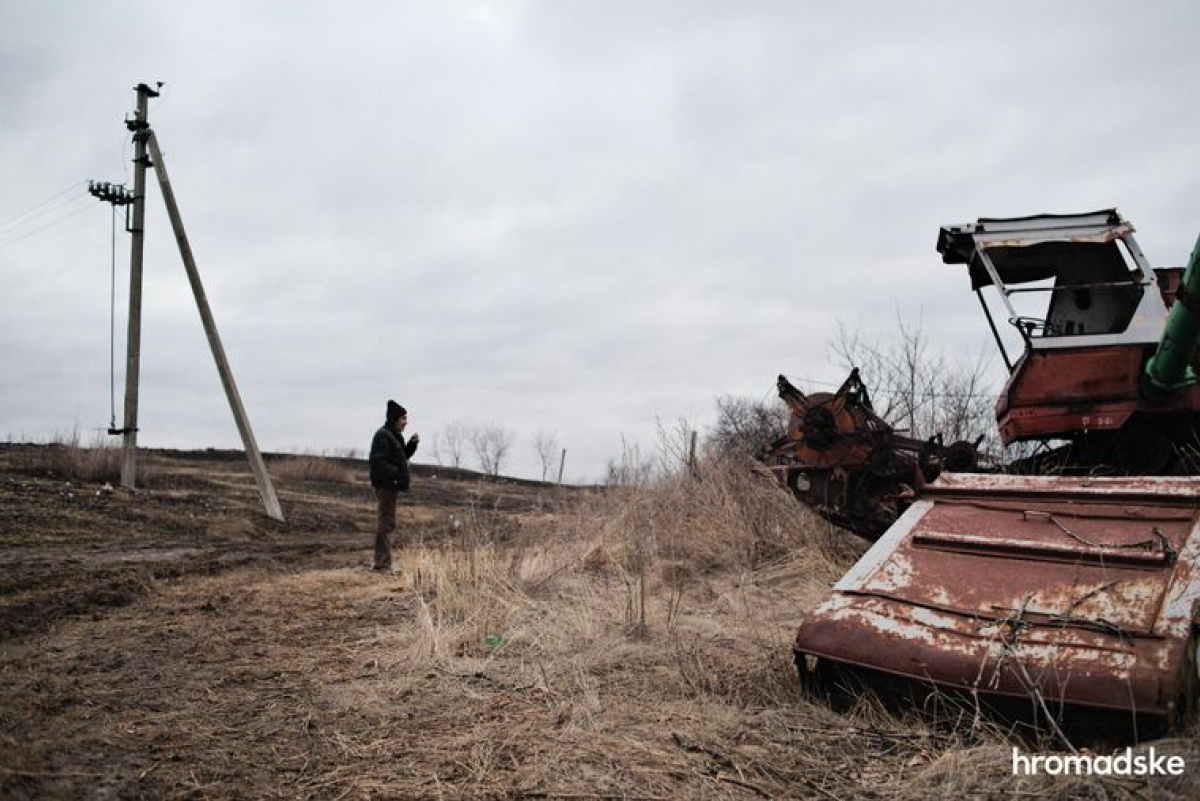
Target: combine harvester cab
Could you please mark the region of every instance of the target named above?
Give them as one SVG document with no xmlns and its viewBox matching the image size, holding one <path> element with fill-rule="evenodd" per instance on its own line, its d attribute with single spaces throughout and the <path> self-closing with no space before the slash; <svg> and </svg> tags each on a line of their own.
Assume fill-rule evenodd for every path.
<svg viewBox="0 0 1200 801">
<path fill-rule="evenodd" d="M 1054 469 L 1054 475 L 944 473 L 918 491 L 910 506 L 803 621 L 793 648 L 803 681 L 830 672 L 932 687 L 964 691 L 981 703 L 1039 717 L 1084 718 L 1096 711 L 1129 722 L 1133 738 L 1178 723 L 1184 711 L 1195 707 L 1200 611 L 1200 479 L 1191 477 L 1200 396 L 1192 366 L 1200 326 L 1200 243 L 1186 269 L 1151 271 L 1131 237 L 1133 228 L 1113 210 L 1091 214 L 995 220 L 942 228 L 937 247 L 947 262 L 969 264 L 973 289 L 996 286 L 1024 350 L 1015 362 L 1004 356 L 1011 375 L 996 409 L 1003 442 L 1035 441 L 1047 445 L 1045 455 L 1016 465 L 1021 471 Z M 1019 295 L 1041 292 L 1046 309 L 1037 316 L 1023 312 Z M 1005 343 L 982 294 L 980 300 L 1003 353 Z"/>
<path fill-rule="evenodd" d="M 1197 420 L 1200 413 L 1200 391 L 1193 366 L 1197 335 L 1200 331 L 1200 271 L 1193 271 L 1193 287 L 1181 279 L 1182 268 L 1151 269 L 1133 237 L 1134 227 L 1114 209 L 1079 215 L 1049 215 L 942 227 L 937 245 L 945 263 L 967 265 L 969 276 L 1010 375 L 995 408 L 1002 443 L 1031 442 L 1045 444 L 1043 462 L 1026 464 L 1033 473 L 1049 470 L 1094 473 L 1098 468 L 1129 475 L 1191 474 L 1197 471 Z M 999 326 L 985 290 L 996 299 L 1009 327 Z M 1015 361 L 1010 351 L 1021 348 Z"/>
</svg>

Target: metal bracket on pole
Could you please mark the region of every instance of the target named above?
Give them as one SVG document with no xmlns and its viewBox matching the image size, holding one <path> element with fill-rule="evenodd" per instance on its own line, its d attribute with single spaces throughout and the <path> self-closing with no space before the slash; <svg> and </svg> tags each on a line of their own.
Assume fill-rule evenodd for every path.
<svg viewBox="0 0 1200 801">
<path fill-rule="evenodd" d="M 152 130 L 148 130 L 147 142 L 156 174 L 185 268 L 221 380 L 268 516 L 280 522 L 284 522 L 284 516 L 264 461 L 257 444 L 224 351 L 183 224 L 156 136 Z"/>
</svg>

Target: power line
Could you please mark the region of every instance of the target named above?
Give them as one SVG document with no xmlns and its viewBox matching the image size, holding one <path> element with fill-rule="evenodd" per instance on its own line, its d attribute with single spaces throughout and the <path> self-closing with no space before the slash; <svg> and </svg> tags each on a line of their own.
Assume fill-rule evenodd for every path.
<svg viewBox="0 0 1200 801">
<path fill-rule="evenodd" d="M 30 226 L 36 224 L 39 218 L 46 217 L 67 207 L 76 204 L 79 199 L 87 196 L 78 194 L 71 197 L 63 198 L 50 205 L 32 213 L 26 212 L 23 219 L 15 219 L 4 228 L 8 229 L 0 231 L 0 237 L 19 235 L 22 230 L 28 230 Z"/>
<path fill-rule="evenodd" d="M 59 218 L 46 223 L 23 234 L 14 238 L 0 243 L 0 249 L 4 249 L 10 246 L 18 243 L 44 230 L 58 225 L 65 221 L 82 213 L 92 207 L 89 203 Z M 86 194 L 80 197 L 87 200 Z"/>
<path fill-rule="evenodd" d="M 116 212 L 117 204 L 113 202 L 111 210 L 111 251 L 110 286 L 110 419 L 109 432 L 116 430 L 115 405 L 115 329 L 116 287 Z"/>
<path fill-rule="evenodd" d="M 88 182 L 81 181 L 73 184 L 56 193 L 22 212 L 4 219 L 0 221 L 0 228 L 6 227 L 13 223 L 17 220 L 39 209 L 66 194 L 82 186 Z"/>
</svg>

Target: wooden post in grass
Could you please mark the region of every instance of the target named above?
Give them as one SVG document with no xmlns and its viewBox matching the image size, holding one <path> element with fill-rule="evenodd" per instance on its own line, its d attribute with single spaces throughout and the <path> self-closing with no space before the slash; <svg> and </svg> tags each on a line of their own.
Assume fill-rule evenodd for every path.
<svg viewBox="0 0 1200 801">
<path fill-rule="evenodd" d="M 230 406 L 268 516 L 278 521 L 284 521 L 284 516 L 262 456 L 258 447 L 223 348 L 206 296 L 170 183 L 161 151 L 155 134 L 151 131 L 148 138 L 150 153 L 163 197 L 209 344 Z"/>
<path fill-rule="evenodd" d="M 561 485 L 563 480 L 563 472 L 565 464 L 566 450 L 567 449 L 563 448 L 561 453 L 560 462 L 560 466 L 558 471 L 557 484 Z"/>
</svg>

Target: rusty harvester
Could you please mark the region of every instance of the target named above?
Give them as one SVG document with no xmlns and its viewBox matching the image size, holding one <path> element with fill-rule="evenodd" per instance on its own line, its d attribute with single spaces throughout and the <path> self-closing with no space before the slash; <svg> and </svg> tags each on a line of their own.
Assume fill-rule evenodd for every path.
<svg viewBox="0 0 1200 801">
<path fill-rule="evenodd" d="M 914 488 L 934 479 L 944 470 L 969 471 L 978 465 L 978 443 L 960 441 L 944 447 L 940 437 L 922 440 L 902 435 L 874 412 L 867 390 L 856 368 L 836 392 L 805 395 L 780 374 L 777 391 L 790 410 L 788 433 L 770 445 L 766 462 L 799 499 L 833 522 L 870 539 L 877 539 L 895 520 L 914 496 Z"/>
<path fill-rule="evenodd" d="M 829 669 L 890 681 L 898 678 L 967 692 L 976 699 L 1034 705 L 1037 715 L 1101 712 L 1131 720 L 1135 737 L 1150 724 L 1175 723 L 1196 701 L 1200 597 L 1200 479 L 1192 478 L 1200 464 L 1200 392 L 1195 351 L 1200 335 L 1200 242 L 1185 269 L 1151 269 L 1132 237 L 1133 227 L 1114 210 L 1086 214 L 993 220 L 941 228 L 937 248 L 947 263 L 964 264 L 1011 375 L 995 407 L 1002 443 L 1034 442 L 1036 452 L 1003 469 L 977 473 L 973 444 L 902 438 L 872 412 L 865 388 L 856 373 L 834 394 L 805 396 L 780 377 L 780 395 L 792 410 L 788 435 L 773 445 L 766 461 L 799 498 L 830 519 L 877 541 L 801 624 L 793 650 L 804 679 Z M 1008 344 L 981 289 L 995 288 L 1012 331 Z"/>
</svg>

